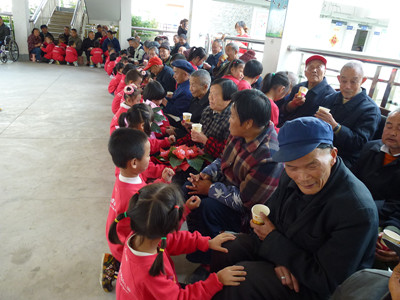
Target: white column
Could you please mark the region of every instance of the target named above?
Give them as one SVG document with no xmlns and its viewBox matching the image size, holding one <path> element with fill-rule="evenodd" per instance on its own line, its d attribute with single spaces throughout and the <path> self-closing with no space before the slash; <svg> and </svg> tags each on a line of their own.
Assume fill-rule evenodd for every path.
<svg viewBox="0 0 400 300">
<path fill-rule="evenodd" d="M 15 33 L 15 38 L 18 45 L 20 54 L 19 61 L 25 61 L 29 60 L 29 55 L 28 48 L 27 39 L 30 33 L 29 18 L 30 17 L 29 12 L 29 5 L 28 0 L 12 0 L 12 5 L 13 21 Z"/>
<path fill-rule="evenodd" d="M 293 0 L 289 0 L 284 30 L 282 38 L 274 38 L 266 37 L 264 49 L 263 64 L 264 69 L 263 74 L 279 71 L 292 71 L 296 73 L 300 62 L 300 53 L 287 51 L 287 47 L 290 45 L 300 46 L 309 48 L 318 47 L 316 43 L 317 41 L 316 37 L 320 31 L 318 27 L 323 1 L 305 0 L 301 1 Z"/>
<path fill-rule="evenodd" d="M 125 49 L 130 45 L 127 41 L 128 38 L 131 37 L 131 0 L 120 0 L 121 2 L 121 18 L 119 24 L 119 40 L 121 48 L 121 49 Z"/>
</svg>

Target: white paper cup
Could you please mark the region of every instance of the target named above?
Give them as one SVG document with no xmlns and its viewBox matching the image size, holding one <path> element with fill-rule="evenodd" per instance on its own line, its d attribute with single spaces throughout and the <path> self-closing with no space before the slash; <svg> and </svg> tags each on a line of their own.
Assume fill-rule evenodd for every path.
<svg viewBox="0 0 400 300">
<path fill-rule="evenodd" d="M 386 239 L 390 241 L 395 244 L 400 244 L 400 235 L 388 229 L 384 229 L 383 232 L 382 238 L 380 242 L 386 246 L 388 246 L 384 243 L 384 239 Z"/>
<path fill-rule="evenodd" d="M 265 205 L 261 204 L 257 204 L 253 206 L 251 210 L 252 214 L 252 219 L 253 223 L 260 225 L 263 225 L 264 223 L 264 222 L 261 216 L 261 212 L 263 212 L 267 217 L 270 213 L 270 208 Z"/>
<path fill-rule="evenodd" d="M 192 114 L 187 112 L 184 112 L 183 115 L 183 120 L 186 122 L 190 122 Z"/>
<path fill-rule="evenodd" d="M 330 111 L 331 110 L 327 108 L 322 106 L 319 106 L 319 109 L 317 110 L 321 111 L 319 110 L 324 111 L 329 113 Z"/>
<path fill-rule="evenodd" d="M 301 86 L 299 89 L 298 95 L 301 96 L 305 97 L 308 91 L 309 90 L 305 87 Z"/>
<path fill-rule="evenodd" d="M 170 98 L 173 96 L 173 92 L 169 91 L 167 93 L 167 97 Z"/>
<path fill-rule="evenodd" d="M 192 123 L 192 130 L 197 132 L 201 132 L 202 130 L 202 124 L 198 123 L 194 123 L 193 125 Z"/>
<path fill-rule="evenodd" d="M 143 60 L 143 66 L 147 66 L 148 62 L 148 60 Z"/>
</svg>

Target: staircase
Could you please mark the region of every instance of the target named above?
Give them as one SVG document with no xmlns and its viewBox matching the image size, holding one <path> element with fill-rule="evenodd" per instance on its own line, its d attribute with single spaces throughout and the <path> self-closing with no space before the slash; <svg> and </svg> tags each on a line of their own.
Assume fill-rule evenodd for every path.
<svg viewBox="0 0 400 300">
<path fill-rule="evenodd" d="M 55 10 L 52 16 L 48 25 L 48 31 L 53 35 L 56 40 L 58 40 L 58 36 L 63 33 L 64 33 L 64 26 L 70 26 L 73 15 L 73 12 L 60 11 L 56 10 Z"/>
</svg>

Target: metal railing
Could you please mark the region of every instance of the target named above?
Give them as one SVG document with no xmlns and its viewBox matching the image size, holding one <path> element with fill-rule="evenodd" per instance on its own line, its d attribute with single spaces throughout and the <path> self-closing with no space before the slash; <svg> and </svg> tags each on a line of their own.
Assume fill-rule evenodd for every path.
<svg viewBox="0 0 400 300">
<path fill-rule="evenodd" d="M 225 45 L 227 44 L 227 41 L 236 41 L 244 43 L 248 43 L 246 47 L 240 46 L 239 48 L 248 50 L 250 49 L 254 51 L 259 53 L 263 53 L 265 51 L 255 48 L 254 45 L 262 45 L 264 48 L 265 41 L 263 40 L 254 39 L 247 37 L 230 36 L 226 36 L 222 39 L 223 43 L 223 49 L 225 49 Z"/>
<path fill-rule="evenodd" d="M 84 1 L 80 0 L 78 0 L 74 10 L 73 16 L 70 24 L 71 28 L 73 28 L 77 29 L 79 36 L 82 32 L 82 29 L 85 28 L 85 19 L 86 13 L 85 8 Z"/>
<path fill-rule="evenodd" d="M 337 58 L 347 60 L 358 60 L 366 64 L 370 64 L 376 66 L 374 76 L 367 76 L 367 79 L 371 81 L 371 83 L 368 94 L 374 101 L 379 102 L 377 95 L 377 85 L 380 83 L 386 84 L 385 90 L 380 103 L 380 108 L 388 109 L 388 104 L 399 106 L 400 103 L 397 103 L 394 99 L 394 87 L 400 86 L 400 82 L 395 82 L 398 70 L 400 67 L 400 60 L 387 58 L 383 58 L 351 52 L 342 52 L 325 50 L 306 48 L 292 46 L 288 46 L 288 51 L 296 51 L 302 53 L 300 65 L 304 62 L 303 53 L 324 55 L 327 57 Z M 380 78 L 383 66 L 391 68 L 389 78 L 385 79 Z M 327 71 L 330 71 L 334 73 L 340 74 L 340 70 L 331 68 L 327 68 Z"/>
<path fill-rule="evenodd" d="M 58 4 L 59 0 L 42 0 L 38 7 L 36 9 L 34 13 L 30 18 L 29 21 L 31 25 L 31 29 L 32 29 L 41 25 L 44 24 L 48 25 L 51 17 Z"/>
</svg>

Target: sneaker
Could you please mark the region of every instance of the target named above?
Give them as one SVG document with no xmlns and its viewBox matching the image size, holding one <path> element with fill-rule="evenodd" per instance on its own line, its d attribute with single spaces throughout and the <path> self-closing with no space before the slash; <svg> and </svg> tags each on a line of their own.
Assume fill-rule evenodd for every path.
<svg viewBox="0 0 400 300">
<path fill-rule="evenodd" d="M 92 64 L 91 63 L 90 68 L 94 68 L 94 65 Z"/>
<path fill-rule="evenodd" d="M 52 58 L 49 62 L 49 64 L 52 64 L 54 61 Z"/>
<path fill-rule="evenodd" d="M 67 61 L 67 65 L 70 65 L 69 61 L 68 63 Z"/>
<path fill-rule="evenodd" d="M 99 62 L 97 65 L 97 68 L 101 68 L 101 64 Z"/>
<path fill-rule="evenodd" d="M 73 65 L 76 67 L 78 67 L 78 63 L 76 62 L 77 61 L 73 62 Z"/>
<path fill-rule="evenodd" d="M 110 292 L 114 289 L 113 288 L 112 282 L 117 278 L 120 264 L 111 254 L 105 253 L 103 254 L 102 263 L 102 270 L 100 276 L 100 283 L 105 292 Z"/>
<path fill-rule="evenodd" d="M 56 64 L 56 65 L 60 65 L 60 63 L 57 59 Z"/>
</svg>

